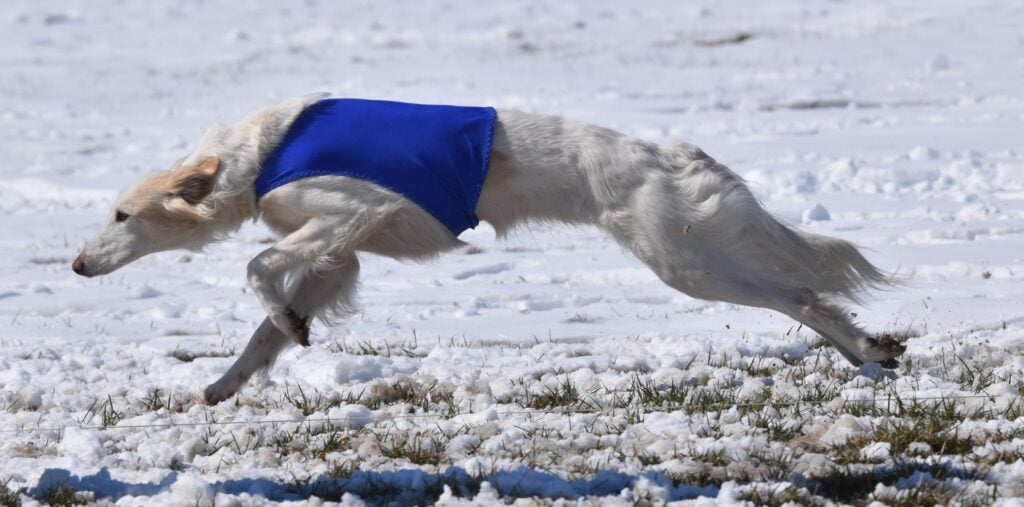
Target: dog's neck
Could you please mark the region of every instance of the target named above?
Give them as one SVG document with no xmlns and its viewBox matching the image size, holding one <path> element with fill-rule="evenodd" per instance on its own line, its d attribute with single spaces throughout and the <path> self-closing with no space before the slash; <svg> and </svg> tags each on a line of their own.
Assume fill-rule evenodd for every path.
<svg viewBox="0 0 1024 507">
<path fill-rule="evenodd" d="M 221 166 L 213 192 L 204 203 L 212 219 L 204 226 L 204 233 L 212 240 L 220 239 L 238 229 L 245 221 L 258 219 L 260 213 L 254 188 L 264 161 L 278 146 L 285 136 L 294 119 L 310 104 L 324 98 L 323 93 L 283 102 L 256 112 L 229 128 L 212 127 L 200 142 L 200 150 L 215 154 L 221 159 Z"/>
<path fill-rule="evenodd" d="M 259 172 L 259 165 L 233 151 L 228 150 L 220 152 L 220 167 L 213 190 L 198 206 L 200 212 L 206 219 L 198 230 L 195 238 L 198 243 L 205 244 L 222 240 L 237 230 L 247 221 L 258 219 L 259 212 L 253 187 L 253 183 Z"/>
</svg>

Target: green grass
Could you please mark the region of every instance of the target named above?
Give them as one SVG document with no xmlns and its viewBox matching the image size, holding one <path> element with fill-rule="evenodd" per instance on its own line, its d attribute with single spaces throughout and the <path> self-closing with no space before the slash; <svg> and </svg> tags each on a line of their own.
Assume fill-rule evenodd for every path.
<svg viewBox="0 0 1024 507">
<path fill-rule="evenodd" d="M 79 492 L 72 486 L 65 484 L 57 484 L 42 492 L 38 499 L 45 504 L 54 507 L 64 507 L 88 504 L 91 499 L 91 495 Z"/>
<path fill-rule="evenodd" d="M 307 395 L 306 391 L 301 386 L 297 386 L 293 389 L 287 389 L 283 395 L 284 399 L 291 405 L 299 410 L 304 416 L 308 417 L 314 413 L 325 412 L 330 408 L 341 404 L 341 400 L 335 397 L 328 396 L 318 391 L 314 391 Z"/>
<path fill-rule="evenodd" d="M 526 406 L 533 409 L 542 410 L 556 408 L 568 408 L 580 405 L 581 400 L 579 390 L 570 382 L 567 376 L 563 381 L 554 386 L 545 386 L 543 391 L 539 394 L 535 395 L 526 402 Z"/>
<path fill-rule="evenodd" d="M 837 502 L 865 505 L 875 500 L 892 505 L 948 505 L 959 492 L 954 488 L 944 486 L 938 482 L 950 479 L 972 480 L 984 478 L 975 471 L 957 466 L 950 462 L 934 462 L 908 461 L 886 466 L 882 466 L 865 469 L 852 466 L 838 467 L 819 477 L 814 478 L 809 489 L 812 493 Z M 916 474 L 920 477 L 931 477 L 929 482 L 919 482 L 895 495 L 890 494 L 874 495 L 878 484 L 891 485 Z"/>
<path fill-rule="evenodd" d="M 446 460 L 444 452 L 448 440 L 441 434 L 401 431 L 387 431 L 380 433 L 376 433 L 376 437 L 382 454 L 390 459 L 403 459 L 418 465 L 432 465 L 437 466 Z"/>
<path fill-rule="evenodd" d="M 173 413 L 183 413 L 192 405 L 192 401 L 189 396 L 169 390 L 164 394 L 159 388 L 153 388 L 148 391 L 146 396 L 137 400 L 142 409 L 152 412 L 157 412 L 165 409 Z"/>
<path fill-rule="evenodd" d="M 297 460 L 324 475 L 295 481 L 296 490 L 334 499 L 331 485 L 355 476 L 366 483 L 367 498 L 387 503 L 402 492 L 359 471 L 415 465 L 440 474 L 427 490 L 439 496 L 446 479 L 443 473 L 455 460 L 474 455 L 503 470 L 521 467 L 558 474 L 567 480 L 590 479 L 601 471 L 630 469 L 664 474 L 680 486 L 720 486 L 727 481 L 735 481 L 739 498 L 757 505 L 824 505 L 830 502 L 863 505 L 876 501 L 892 505 L 943 504 L 985 504 L 994 498 L 995 479 L 986 475 L 995 465 L 1024 459 L 1024 452 L 1012 445 L 994 445 L 1024 438 L 1024 425 L 1013 422 L 1024 414 L 1024 380 L 986 366 L 989 351 L 982 344 L 905 363 L 901 375 L 864 379 L 830 348 L 812 348 L 794 357 L 762 352 L 730 355 L 712 352 L 689 355 L 670 374 L 600 369 L 583 384 L 561 368 L 537 368 L 517 379 L 494 400 L 500 418 L 463 426 L 433 422 L 475 410 L 470 404 L 487 389 L 459 389 L 455 380 L 439 381 L 425 374 L 398 375 L 340 393 L 296 384 L 269 390 L 263 405 L 247 404 L 257 415 L 282 407 L 312 420 L 251 433 L 236 427 L 203 428 L 198 454 L 228 463 L 239 462 L 268 447 L 283 464 Z M 187 397 L 154 387 L 141 397 L 101 395 L 87 412 L 83 424 L 110 426 L 144 412 L 179 413 L 195 408 Z M 430 417 L 400 422 L 382 417 L 361 429 L 316 420 L 318 415 L 343 404 L 361 404 L 400 418 L 405 415 Z M 689 430 L 688 441 L 670 441 L 648 448 L 641 423 L 654 412 L 667 412 Z M 419 357 L 422 350 L 414 340 L 396 345 L 356 342 L 334 345 L 338 354 Z M 817 437 L 844 414 L 862 417 L 863 433 L 837 445 L 819 445 Z M 1019 391 L 1016 400 L 963 399 L 1003 382 Z M 458 434 L 474 435 L 473 443 L 456 458 L 445 452 Z M 62 506 L 86 499 L 80 492 L 55 490 L 47 496 Z M 890 455 L 868 458 L 862 450 L 878 441 L 890 443 Z M 590 351 L 585 345 L 562 346 L 556 352 L 563 357 L 585 357 Z M 975 435 L 963 432 L 967 420 L 999 422 L 994 425 L 976 425 Z M 950 395 L 937 399 L 917 398 L 914 393 L 935 392 L 937 386 Z M 0 507 L 18 499 L 16 494 L 0 487 Z M 464 340 L 438 346 L 484 347 Z M 174 462 L 169 466 L 179 470 L 200 465 Z M 470 483 L 481 484 L 493 471 L 472 478 Z M 514 488 L 499 492 L 507 499 L 518 494 Z M 515 439 L 488 439 L 505 433 L 517 435 Z M 750 390 L 752 378 L 765 387 Z M 471 485 L 461 488 L 465 496 L 475 491 Z M 516 344 L 527 354 L 531 344 Z M 551 347 L 540 339 L 534 346 Z"/>
<path fill-rule="evenodd" d="M 752 503 L 757 506 L 780 507 L 784 505 L 826 505 L 827 503 L 819 498 L 814 498 L 806 489 L 790 483 L 784 482 L 780 483 L 760 483 L 750 485 L 744 488 L 738 496 L 742 500 Z"/>
<path fill-rule="evenodd" d="M 326 347 L 332 353 L 366 356 L 395 357 L 402 357 L 423 358 L 425 354 L 416 351 L 418 347 L 418 339 L 415 335 L 412 339 L 396 345 L 392 345 L 386 341 L 380 345 L 376 345 L 368 341 L 359 341 L 352 344 L 335 340 Z"/>
<path fill-rule="evenodd" d="M 9 489 L 10 479 L 4 479 L 0 484 L 0 507 L 20 507 L 21 505 L 20 495 L 17 491 Z"/>
</svg>

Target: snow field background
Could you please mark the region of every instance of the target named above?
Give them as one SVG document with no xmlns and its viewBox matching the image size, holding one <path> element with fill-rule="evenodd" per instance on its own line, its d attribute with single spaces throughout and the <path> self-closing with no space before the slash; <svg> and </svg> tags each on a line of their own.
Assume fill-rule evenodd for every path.
<svg viewBox="0 0 1024 507">
<path fill-rule="evenodd" d="M 637 6 L 619 2 L 502 3 L 356 2 L 346 4 L 39 2 L 18 1 L 0 13 L 0 231 L 0 500 L 58 503 L 69 498 L 130 505 L 253 504 L 283 501 L 368 503 L 487 502 L 518 497 L 522 503 L 659 501 L 784 503 L 1016 503 L 1024 501 L 1024 327 L 1024 157 L 1021 146 L 1024 117 L 1024 7 L 1011 2 L 652 2 Z M 202 254 L 172 252 L 149 257 L 103 279 L 76 278 L 68 268 L 79 247 L 105 220 L 119 188 L 187 153 L 207 124 L 232 121 L 272 100 L 321 90 L 344 96 L 517 108 L 597 123 L 656 142 L 690 141 L 744 175 L 769 209 L 792 224 L 855 241 L 879 266 L 904 273 L 908 282 L 853 309 L 868 328 L 907 339 L 908 353 L 896 373 L 852 366 L 786 317 L 766 311 L 692 299 L 673 291 L 596 229 L 541 228 L 498 243 L 485 225 L 463 236 L 473 247 L 424 266 L 362 256 L 362 311 L 341 326 L 315 328 L 312 348 L 287 350 L 266 380 L 213 408 L 197 404 L 193 397 L 228 368 L 264 315 L 244 282 L 245 263 L 272 239 L 258 224 Z"/>
</svg>

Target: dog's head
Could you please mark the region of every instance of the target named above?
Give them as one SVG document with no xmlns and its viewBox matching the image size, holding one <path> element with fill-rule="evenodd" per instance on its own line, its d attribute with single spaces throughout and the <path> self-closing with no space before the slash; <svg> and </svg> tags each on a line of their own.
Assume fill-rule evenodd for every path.
<svg viewBox="0 0 1024 507">
<path fill-rule="evenodd" d="M 182 248 L 198 248 L 207 241 L 204 229 L 210 213 L 201 203 L 213 190 L 220 163 L 216 156 L 208 156 L 197 161 L 178 164 L 170 171 L 151 174 L 133 185 L 117 199 L 106 226 L 87 243 L 71 266 L 75 273 L 88 277 L 107 274 L 151 253 Z"/>
<path fill-rule="evenodd" d="M 238 123 L 227 128 L 215 125 L 206 131 L 194 152 L 167 171 L 147 176 L 127 190 L 118 198 L 105 227 L 87 243 L 72 265 L 73 271 L 84 276 L 96 276 L 110 273 L 148 254 L 175 249 L 198 249 L 222 237 L 254 212 L 255 203 L 242 203 L 247 211 L 238 213 L 237 220 L 214 220 L 214 214 L 234 207 L 220 199 L 240 190 L 234 187 L 215 190 L 221 180 L 230 181 L 229 169 L 252 168 L 258 164 L 285 134 L 292 121 L 309 105 L 325 98 L 327 94 L 320 93 L 291 99 L 260 109 Z M 224 155 L 224 161 L 214 154 Z"/>
</svg>

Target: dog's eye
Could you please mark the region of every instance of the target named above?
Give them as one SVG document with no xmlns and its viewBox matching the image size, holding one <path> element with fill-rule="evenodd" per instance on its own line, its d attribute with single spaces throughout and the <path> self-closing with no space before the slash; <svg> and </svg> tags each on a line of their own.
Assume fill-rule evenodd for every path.
<svg viewBox="0 0 1024 507">
<path fill-rule="evenodd" d="M 118 222 L 123 222 L 127 220 L 130 216 L 129 214 L 121 210 L 117 210 L 115 216 L 115 221 Z"/>
</svg>

